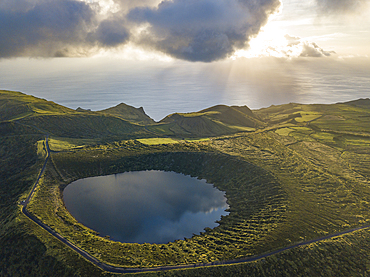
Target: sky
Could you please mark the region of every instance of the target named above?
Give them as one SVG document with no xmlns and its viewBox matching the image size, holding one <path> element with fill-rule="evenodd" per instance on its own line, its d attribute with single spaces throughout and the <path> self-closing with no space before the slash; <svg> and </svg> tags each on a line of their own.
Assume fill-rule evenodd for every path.
<svg viewBox="0 0 370 277">
<path fill-rule="evenodd" d="M 143 106 L 147 113 L 157 120 L 172 112 L 187 112 L 199 110 L 216 104 L 245 105 L 254 108 L 291 102 L 310 103 L 331 103 L 370 97 L 370 0 L 164 0 L 0 0 L 0 89 L 16 90 L 54 101 L 72 108 L 80 106 L 94 110 L 103 109 L 123 102 L 137 107 Z"/>
</svg>

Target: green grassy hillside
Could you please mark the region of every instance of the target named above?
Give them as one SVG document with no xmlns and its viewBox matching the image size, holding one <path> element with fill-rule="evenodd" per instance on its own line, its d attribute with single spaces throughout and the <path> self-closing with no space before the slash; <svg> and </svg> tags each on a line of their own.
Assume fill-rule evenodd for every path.
<svg viewBox="0 0 370 277">
<path fill-rule="evenodd" d="M 100 111 L 98 112 L 101 113 L 106 114 L 113 115 L 125 120 L 135 123 L 143 124 L 143 125 L 147 124 L 151 124 L 155 123 L 153 119 L 152 119 L 147 115 L 145 113 L 143 108 L 142 107 L 138 108 L 135 108 L 129 105 L 122 103 L 118 105 L 117 106 Z"/>
<path fill-rule="evenodd" d="M 8 121 L 17 120 L 29 117 L 40 115 L 46 115 L 54 114 L 62 115 L 69 114 L 73 114 L 76 112 L 74 110 L 64 107 L 53 102 L 27 95 L 20 92 L 6 91 L 0 91 L 0 121 Z"/>
<path fill-rule="evenodd" d="M 370 224 L 370 114 L 367 99 L 363 99 L 330 105 L 305 105 L 292 103 L 251 111 L 246 107 L 215 106 L 195 113 L 171 115 L 161 122 L 144 126 L 136 119 L 131 123 L 122 108 L 122 116 L 114 113 L 120 105 L 109 112 L 76 111 L 48 101 L 16 92 L 0 91 L 0 276 L 118 276 L 105 272 L 88 262 L 31 221 L 21 211 L 19 203 L 26 198 L 38 175 L 46 156 L 44 137 L 49 134 L 49 144 L 53 152 L 33 198 L 27 209 L 60 234 L 103 262 L 134 268 L 166 265 L 191 264 L 226 260 L 268 252 L 301 242 L 357 227 Z M 64 207 L 61 190 L 74 179 L 146 168 L 179 172 L 206 179 L 220 189 L 226 191 L 230 214 L 219 221 L 220 226 L 188 239 L 165 244 L 125 244 L 111 241 L 77 222 Z M 296 248 L 253 262 L 202 268 L 138 274 L 135 276 L 370 276 L 370 230 L 365 229 Z M 185 139 L 193 137 L 210 139 Z"/>
<path fill-rule="evenodd" d="M 53 102 L 26 95 L 19 92 L 4 91 L 0 91 L 0 121 L 4 124 L 14 123 L 20 125 L 26 126 L 37 132 L 51 135 L 59 137 L 76 138 L 103 138 L 113 140 L 118 137 L 122 138 L 143 137 L 147 137 L 151 134 L 142 126 L 137 125 L 135 121 L 131 122 L 123 119 L 124 113 L 122 112 L 120 116 L 112 115 L 107 112 L 78 111 L 64 107 Z M 114 107 L 112 111 L 117 111 Z"/>
<path fill-rule="evenodd" d="M 202 137 L 225 135 L 245 131 L 253 131 L 266 125 L 246 106 L 239 107 L 235 106 L 231 107 L 223 105 L 215 106 L 195 113 L 169 115 L 159 123 L 155 123 L 150 117 L 145 114 L 143 108 L 136 108 L 122 103 L 114 107 L 95 112 L 79 108 L 75 110 L 64 107 L 53 102 L 16 92 L 6 91 L 0 91 L 0 121 L 12 121 L 29 126 L 33 126 L 43 132 L 62 137 L 86 138 L 103 137 L 113 139 L 124 136 L 128 138 L 157 136 Z"/>
<path fill-rule="evenodd" d="M 369 109 L 370 107 L 370 99 L 368 98 L 364 98 L 366 99 L 359 99 L 351 101 L 345 102 L 343 104 L 351 105 L 355 106 Z"/>
<path fill-rule="evenodd" d="M 172 114 L 164 118 L 160 123 L 165 126 L 176 135 L 183 136 L 190 136 L 201 137 L 222 135 L 235 133 L 243 131 L 253 131 L 257 128 L 263 127 L 265 124 L 257 118 L 247 106 L 239 107 L 235 106 L 231 107 L 223 105 L 218 105 L 216 106 L 202 110 L 198 112 L 182 114 L 178 113 Z"/>
</svg>

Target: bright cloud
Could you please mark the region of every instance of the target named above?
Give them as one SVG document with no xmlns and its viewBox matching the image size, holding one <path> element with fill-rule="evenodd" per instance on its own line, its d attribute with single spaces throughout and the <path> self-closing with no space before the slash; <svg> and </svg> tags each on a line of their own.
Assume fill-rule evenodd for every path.
<svg viewBox="0 0 370 277">
<path fill-rule="evenodd" d="M 257 37 L 251 40 L 249 49 L 237 51 L 232 58 L 243 57 L 251 58 L 260 57 L 268 57 L 287 58 L 289 59 L 303 57 L 327 57 L 336 53 L 333 51 L 326 51 L 320 47 L 314 42 L 310 40 L 285 34 L 279 29 L 268 27 L 261 32 Z"/>
</svg>

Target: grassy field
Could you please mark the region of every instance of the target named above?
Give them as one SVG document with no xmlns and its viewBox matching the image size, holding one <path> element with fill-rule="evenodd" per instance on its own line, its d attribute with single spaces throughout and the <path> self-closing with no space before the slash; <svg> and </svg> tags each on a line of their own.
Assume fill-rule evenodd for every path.
<svg viewBox="0 0 370 277">
<path fill-rule="evenodd" d="M 148 145 L 158 145 L 163 144 L 178 143 L 178 141 L 170 138 L 149 138 L 147 139 L 138 139 L 139 142 Z"/>
<path fill-rule="evenodd" d="M 78 112 L 41 99 L 19 93 L 1 91 L 0 97 L 0 232 L 0 276 L 116 276 L 101 271 L 45 232 L 21 213 L 19 203 L 26 198 L 39 173 L 46 155 L 44 140 L 49 133 L 50 148 L 53 152 L 33 198 L 27 209 L 57 232 L 95 257 L 109 264 L 135 268 L 167 265 L 192 264 L 226 260 L 264 253 L 300 242 L 356 227 L 370 224 L 370 104 L 366 100 L 330 105 L 315 105 L 287 104 L 254 111 L 241 107 L 227 108 L 219 106 L 196 113 L 183 115 L 181 123 L 173 121 L 141 126 L 104 113 Z M 173 171 L 205 179 L 227 194 L 230 214 L 219 221 L 220 225 L 187 239 L 164 244 L 127 244 L 114 242 L 77 222 L 65 208 L 62 198 L 62 191 L 69 183 L 80 178 L 146 169 Z M 258 261 L 233 265 L 140 274 L 136 276 L 370 276 L 369 250 L 370 231 L 367 229 L 289 250 Z M 253 117 L 259 126 L 251 127 L 242 125 Z M 237 129 L 248 132 L 234 133 Z"/>
</svg>

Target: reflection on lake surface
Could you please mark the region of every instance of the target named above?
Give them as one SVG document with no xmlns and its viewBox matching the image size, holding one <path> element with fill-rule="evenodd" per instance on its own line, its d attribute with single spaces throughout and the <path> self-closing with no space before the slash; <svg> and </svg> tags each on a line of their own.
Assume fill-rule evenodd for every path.
<svg viewBox="0 0 370 277">
<path fill-rule="evenodd" d="M 129 172 L 113 175 L 88 178 L 75 181 L 66 187 L 63 193 L 65 205 L 71 214 L 80 222 L 103 235 L 108 235 L 114 240 L 123 242 L 152 243 L 165 243 L 179 239 L 188 238 L 197 233 L 201 232 L 206 227 L 214 228 L 218 225 L 215 221 L 228 214 L 225 210 L 228 206 L 223 192 L 218 190 L 204 180 L 201 180 L 173 172 L 155 171 L 140 171 L 138 172 Z"/>
</svg>

